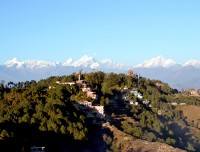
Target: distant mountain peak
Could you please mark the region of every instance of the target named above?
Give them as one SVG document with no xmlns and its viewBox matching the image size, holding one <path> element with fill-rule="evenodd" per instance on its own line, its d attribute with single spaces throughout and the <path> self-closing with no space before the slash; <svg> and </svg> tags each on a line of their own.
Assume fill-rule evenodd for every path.
<svg viewBox="0 0 200 152">
<path fill-rule="evenodd" d="M 184 67 L 191 66 L 195 67 L 196 68 L 200 68 L 200 61 L 196 60 L 190 60 L 183 64 Z"/>
<path fill-rule="evenodd" d="M 56 66 L 60 64 L 59 62 L 49 62 L 42 60 L 30 60 L 22 61 L 18 60 L 16 57 L 12 59 L 7 61 L 4 65 L 9 68 L 31 68 L 29 69 L 42 68 L 52 66 Z"/>
<path fill-rule="evenodd" d="M 165 68 L 173 66 L 177 64 L 176 62 L 171 59 L 165 59 L 165 58 L 161 56 L 158 56 L 156 57 L 145 61 L 140 64 L 138 64 L 134 67 L 136 68 L 140 68 L 143 67 L 147 68 L 156 67 L 165 67 Z"/>
<path fill-rule="evenodd" d="M 5 64 L 6 67 L 10 67 L 21 68 L 23 67 L 24 62 L 19 61 L 15 56 L 13 59 L 7 61 Z"/>
<path fill-rule="evenodd" d="M 94 58 L 87 55 L 82 56 L 80 59 L 79 59 L 75 61 L 74 61 L 70 58 L 62 65 L 68 66 L 72 66 L 77 67 L 81 66 L 86 67 L 91 67 L 89 68 L 94 69 L 100 66 L 99 62 L 94 59 Z"/>
<path fill-rule="evenodd" d="M 71 66 L 73 65 L 73 60 L 74 59 L 71 58 L 67 59 L 67 61 L 62 65 Z"/>
</svg>

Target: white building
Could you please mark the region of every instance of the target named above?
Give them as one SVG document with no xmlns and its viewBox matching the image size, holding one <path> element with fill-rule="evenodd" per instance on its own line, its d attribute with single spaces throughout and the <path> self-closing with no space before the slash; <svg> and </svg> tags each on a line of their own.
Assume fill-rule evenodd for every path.
<svg viewBox="0 0 200 152">
<path fill-rule="evenodd" d="M 87 118 L 89 116 L 90 118 L 92 113 L 93 113 L 97 114 L 95 115 L 99 117 L 105 116 L 104 110 L 104 106 L 92 106 L 92 103 L 87 101 L 82 101 L 84 102 L 80 102 L 80 105 L 84 105 L 85 107 L 82 108 L 88 108 L 89 113 L 87 114 Z"/>
<path fill-rule="evenodd" d="M 91 108 L 93 107 L 91 102 L 85 101 L 79 103 L 82 105 L 84 105 Z"/>
<path fill-rule="evenodd" d="M 100 117 L 101 116 L 105 116 L 104 110 L 104 106 L 94 106 L 94 109 L 97 110 L 97 111 Z"/>
</svg>

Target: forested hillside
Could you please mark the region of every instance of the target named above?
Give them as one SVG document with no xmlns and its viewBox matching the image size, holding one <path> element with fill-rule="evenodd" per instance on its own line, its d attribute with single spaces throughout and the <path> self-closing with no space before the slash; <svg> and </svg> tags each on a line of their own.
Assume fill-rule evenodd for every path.
<svg viewBox="0 0 200 152">
<path fill-rule="evenodd" d="M 183 92 L 179 92 L 175 89 L 170 88 L 167 84 L 157 80 L 152 80 L 138 76 L 132 73 L 127 74 L 106 73 L 99 71 L 98 72 L 86 73 L 80 75 L 72 74 L 67 76 L 57 77 L 52 77 L 36 82 L 35 80 L 15 83 L 10 81 L 6 84 L 2 82 L 0 88 L 0 151 L 8 149 L 4 151 L 30 151 L 30 146 L 45 146 L 46 151 L 82 151 L 86 150 L 91 151 L 124 151 L 125 143 L 119 143 L 114 137 L 115 133 L 108 128 L 102 127 L 104 123 L 108 122 L 119 130 L 131 136 L 135 139 L 141 139 L 149 142 L 164 143 L 183 150 L 190 151 L 200 151 L 200 133 L 199 129 L 200 120 L 195 120 L 195 124 L 185 117 L 180 107 L 189 105 L 200 106 L 200 98 L 197 96 L 186 96 Z M 93 110 L 79 105 L 86 100 L 94 106 L 104 106 L 104 116 L 100 117 L 96 115 L 88 117 L 88 113 Z M 96 95 L 96 98 L 90 97 L 85 90 L 89 90 Z"/>
</svg>

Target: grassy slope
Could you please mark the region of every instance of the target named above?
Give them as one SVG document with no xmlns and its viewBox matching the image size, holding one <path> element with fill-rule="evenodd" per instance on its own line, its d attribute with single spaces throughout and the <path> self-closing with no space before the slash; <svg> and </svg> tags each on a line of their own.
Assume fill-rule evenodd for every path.
<svg viewBox="0 0 200 152">
<path fill-rule="evenodd" d="M 199 120 L 200 122 L 200 107 L 192 105 L 188 105 L 184 106 L 181 106 L 177 108 L 180 109 L 183 113 L 184 116 L 188 118 L 186 119 L 190 122 L 192 122 L 193 120 L 194 124 L 197 124 Z"/>
</svg>

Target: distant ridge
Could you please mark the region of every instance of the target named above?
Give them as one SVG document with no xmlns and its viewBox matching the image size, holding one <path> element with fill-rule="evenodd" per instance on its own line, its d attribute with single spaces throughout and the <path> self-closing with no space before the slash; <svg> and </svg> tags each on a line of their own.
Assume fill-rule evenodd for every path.
<svg viewBox="0 0 200 152">
<path fill-rule="evenodd" d="M 120 73 L 126 73 L 128 69 L 133 69 L 134 72 L 144 77 L 152 79 L 158 79 L 169 84 L 172 87 L 179 89 L 186 89 L 191 88 L 200 89 L 200 61 L 196 60 L 190 60 L 184 63 L 185 64 L 180 64 L 176 62 L 171 59 L 167 59 L 161 56 L 156 57 L 145 61 L 139 64 L 135 65 L 127 65 L 114 61 L 110 59 L 96 60 L 95 58 L 85 55 L 77 60 L 73 60 L 72 58 L 67 59 L 65 63 L 57 62 L 50 62 L 42 60 L 32 60 L 20 61 L 19 59 L 15 58 L 8 60 L 5 64 L 0 66 L 0 80 L 13 81 L 38 80 L 52 76 L 57 76 L 69 74 L 76 72 L 81 68 L 86 72 L 97 71 L 111 72 Z"/>
</svg>

